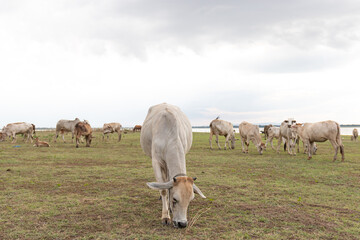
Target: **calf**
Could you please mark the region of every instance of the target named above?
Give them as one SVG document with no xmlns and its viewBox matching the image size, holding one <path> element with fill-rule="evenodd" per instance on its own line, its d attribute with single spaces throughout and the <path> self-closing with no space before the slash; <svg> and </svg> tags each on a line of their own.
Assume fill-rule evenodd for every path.
<svg viewBox="0 0 360 240">
<path fill-rule="evenodd" d="M 50 147 L 49 143 L 48 143 L 44 141 L 39 141 L 39 139 L 37 136 L 35 139 L 35 142 L 34 146 L 39 147 Z"/>
</svg>

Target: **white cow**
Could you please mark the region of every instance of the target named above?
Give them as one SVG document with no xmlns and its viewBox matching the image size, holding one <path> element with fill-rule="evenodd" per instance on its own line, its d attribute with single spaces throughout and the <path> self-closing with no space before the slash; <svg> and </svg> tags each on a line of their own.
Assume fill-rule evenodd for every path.
<svg viewBox="0 0 360 240">
<path fill-rule="evenodd" d="M 32 137 L 33 139 L 33 125 L 29 123 L 23 122 L 19 122 L 15 123 L 11 123 L 6 125 L 7 126 L 3 128 L 2 132 L 7 136 L 12 137 L 13 140 L 12 143 L 16 143 L 16 135 L 19 134 L 27 134 L 27 138 L 26 142 L 31 141 L 31 143 L 33 142 Z"/>
<path fill-rule="evenodd" d="M 73 143 L 74 135 L 75 125 L 79 122 L 80 122 L 79 118 L 75 118 L 75 120 L 59 120 L 57 123 L 56 128 L 55 143 L 58 137 L 60 131 L 63 140 L 65 144 L 64 133 L 65 132 L 71 132 L 72 134 L 72 141 Z"/>
<path fill-rule="evenodd" d="M 262 154 L 266 147 L 264 143 L 262 143 L 259 127 L 250 123 L 243 121 L 239 126 L 239 132 L 242 145 L 242 149 L 243 153 L 248 153 L 248 147 L 251 140 L 255 146 L 256 146 L 259 153 Z M 244 147 L 244 146 L 244 142 L 246 146 L 246 151 Z"/>
<path fill-rule="evenodd" d="M 308 149 L 308 157 L 309 161 L 312 157 L 313 151 L 313 144 L 316 142 L 324 142 L 329 139 L 335 151 L 335 154 L 333 160 L 335 162 L 339 148 L 342 155 L 342 162 L 345 158 L 344 153 L 344 147 L 342 143 L 340 132 L 340 127 L 338 123 L 330 120 L 326 121 L 311 123 L 306 123 L 302 125 L 293 125 L 292 127 L 304 142 Z"/>
<path fill-rule="evenodd" d="M 105 134 L 107 134 L 107 139 L 109 139 L 109 135 L 108 134 L 110 133 L 114 133 L 115 131 L 118 135 L 118 140 L 120 143 L 121 137 L 121 129 L 122 125 L 119 123 L 105 123 L 103 126 L 103 141 L 105 138 Z"/>
<path fill-rule="evenodd" d="M 297 137 L 296 134 L 292 131 L 291 126 L 295 125 L 297 121 L 292 118 L 289 118 L 289 119 L 282 122 L 280 126 L 280 139 L 284 138 L 285 140 L 286 147 L 290 155 L 296 155 L 295 149 L 295 145 L 297 141 Z M 281 143 L 281 141 L 278 141 L 277 152 L 278 154 Z"/>
<path fill-rule="evenodd" d="M 280 138 L 280 127 L 271 127 L 267 129 L 267 133 L 268 137 L 266 142 L 265 145 L 266 147 L 269 142 L 271 143 L 272 150 L 276 150 L 273 145 L 273 140 L 274 138 L 279 140 Z"/>
<path fill-rule="evenodd" d="M 214 134 L 216 137 L 216 142 L 218 146 L 219 149 L 221 149 L 220 146 L 218 139 L 218 136 L 225 136 L 225 145 L 224 149 L 226 150 L 228 145 L 229 150 L 230 148 L 229 140 L 231 140 L 231 148 L 234 149 L 235 147 L 235 133 L 233 127 L 233 125 L 229 122 L 223 120 L 215 119 L 210 124 L 210 133 L 209 142 L 211 150 L 212 148 L 212 139 Z"/>
<path fill-rule="evenodd" d="M 183 228 L 187 226 L 187 210 L 190 202 L 194 197 L 194 192 L 199 194 L 202 198 L 206 198 L 194 183 L 194 179 L 186 176 L 186 165 L 185 154 L 190 150 L 192 143 L 192 128 L 190 122 L 184 113 L 178 107 L 164 103 L 150 107 L 147 115 L 142 127 L 140 138 L 141 146 L 146 155 L 152 157 L 152 164 L 157 182 L 147 183 L 150 188 L 160 190 L 162 201 L 162 220 L 163 224 L 170 224 L 169 205 L 173 216 L 172 220 L 175 227 Z"/>
</svg>

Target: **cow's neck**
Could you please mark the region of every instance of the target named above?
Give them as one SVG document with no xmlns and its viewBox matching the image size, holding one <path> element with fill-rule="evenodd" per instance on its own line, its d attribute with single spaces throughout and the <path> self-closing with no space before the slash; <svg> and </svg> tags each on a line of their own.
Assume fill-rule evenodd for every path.
<svg viewBox="0 0 360 240">
<path fill-rule="evenodd" d="M 172 169 L 168 169 L 168 174 L 169 180 L 175 177 L 180 176 L 186 176 L 186 167 L 185 163 L 183 164 L 178 164 L 174 166 L 174 165 L 170 168 Z"/>
</svg>

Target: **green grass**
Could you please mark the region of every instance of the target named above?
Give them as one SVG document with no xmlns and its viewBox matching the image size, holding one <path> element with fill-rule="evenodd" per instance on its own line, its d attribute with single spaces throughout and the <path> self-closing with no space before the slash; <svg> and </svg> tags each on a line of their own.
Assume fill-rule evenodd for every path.
<svg viewBox="0 0 360 240">
<path fill-rule="evenodd" d="M 198 196 L 190 203 L 188 221 L 196 220 L 191 227 L 180 229 L 161 225 L 161 203 L 158 192 L 147 188 L 146 182 L 155 181 L 150 159 L 142 152 L 139 141 L 139 133 L 124 134 L 122 141 L 118 143 L 114 134 L 108 142 L 102 142 L 100 133 L 96 133 L 91 148 L 85 148 L 83 143 L 77 150 L 70 140 L 70 135 L 66 135 L 67 143 L 52 143 L 54 132 L 38 132 L 39 139 L 50 142 L 51 148 L 36 148 L 19 138 L 17 144 L 12 144 L 8 141 L 0 143 L 0 239 L 192 239 L 359 239 L 360 232 L 360 143 L 351 142 L 349 136 L 344 136 L 345 154 L 345 162 L 332 162 L 333 150 L 329 142 L 318 144 L 318 151 L 311 161 L 302 153 L 290 157 L 285 151 L 277 154 L 269 148 L 261 157 L 257 152 L 254 146 L 250 145 L 248 154 L 241 153 L 241 145 L 238 141 L 235 150 L 209 150 L 208 141 L 209 134 L 203 133 L 194 133 L 193 147 L 187 157 L 187 175 L 198 178 L 196 184 L 208 198 L 203 200 Z M 224 138 L 220 138 L 221 146 L 224 142 Z M 17 149 L 12 146 L 21 145 Z"/>
</svg>

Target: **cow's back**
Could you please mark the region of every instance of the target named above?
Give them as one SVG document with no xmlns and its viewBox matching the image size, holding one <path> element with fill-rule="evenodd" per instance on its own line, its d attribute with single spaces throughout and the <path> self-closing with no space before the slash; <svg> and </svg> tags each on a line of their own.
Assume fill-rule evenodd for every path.
<svg viewBox="0 0 360 240">
<path fill-rule="evenodd" d="M 248 122 L 244 121 L 239 126 L 239 130 L 240 136 L 244 137 L 251 136 L 255 136 L 259 134 L 259 127 Z"/>
<path fill-rule="evenodd" d="M 74 131 L 75 127 L 75 125 L 79 122 L 81 121 L 77 118 L 74 120 L 65 120 L 63 119 L 58 121 L 56 127 L 56 131 L 62 131 L 60 130 L 70 131 Z"/>
<path fill-rule="evenodd" d="M 215 119 L 210 124 L 210 128 L 213 133 L 214 134 L 225 135 L 229 134 L 233 132 L 233 125 L 229 122 L 223 120 Z"/>
<path fill-rule="evenodd" d="M 31 133 L 33 128 L 32 125 L 30 123 L 22 122 L 16 122 L 18 123 L 13 123 L 7 124 L 4 130 L 7 132 L 16 133 L 27 133 L 31 131 Z"/>
<path fill-rule="evenodd" d="M 337 139 L 340 135 L 340 127 L 338 123 L 334 121 L 329 120 L 327 121 L 318 122 L 312 123 L 305 123 L 303 127 L 303 134 L 312 142 L 320 142 L 325 141 L 329 139 Z"/>
<path fill-rule="evenodd" d="M 164 103 L 158 105 L 152 106 L 149 110 L 145 120 L 142 127 L 140 138 L 140 142 L 142 147 L 144 151 L 148 156 L 152 157 L 152 148 L 156 146 L 156 151 L 164 151 L 165 155 L 168 149 L 172 149 L 177 147 L 181 147 L 185 155 L 190 149 L 192 144 L 192 130 L 190 122 L 186 115 L 177 107 L 169 104 Z"/>
</svg>

